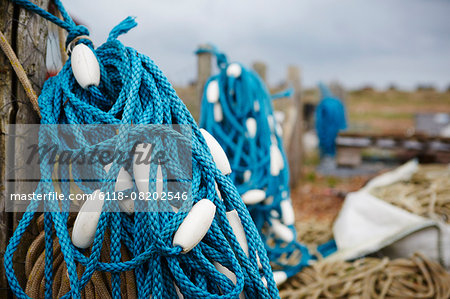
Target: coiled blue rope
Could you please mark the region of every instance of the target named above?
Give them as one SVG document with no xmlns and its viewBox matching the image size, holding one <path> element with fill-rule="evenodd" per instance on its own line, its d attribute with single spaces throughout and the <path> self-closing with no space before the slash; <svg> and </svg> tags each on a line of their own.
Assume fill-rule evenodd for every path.
<svg viewBox="0 0 450 299">
<path fill-rule="evenodd" d="M 326 85 L 320 82 L 319 87 L 321 95 L 321 100 L 316 108 L 315 117 L 315 121 L 316 129 L 319 140 L 320 153 L 322 157 L 327 156 L 334 157 L 336 153 L 336 145 L 335 143 L 338 132 L 347 128 L 345 107 L 339 99 L 335 97 Z"/>
<path fill-rule="evenodd" d="M 221 144 L 230 160 L 232 171 L 231 178 L 237 187 L 240 194 L 244 197 L 249 190 L 259 189 L 265 191 L 266 199 L 262 202 L 247 206 L 265 244 L 271 262 L 274 270 L 285 271 L 287 278 L 297 273 L 310 261 L 310 256 L 306 247 L 297 242 L 297 236 L 293 221 L 289 223 L 283 223 L 284 218 L 282 204 L 283 200 L 292 209 L 290 197 L 288 164 L 283 148 L 280 127 L 275 118 L 272 100 L 278 98 L 289 95 L 290 91 L 271 96 L 262 81 L 256 73 L 239 64 L 240 73 L 234 75 L 232 69 L 236 67 L 236 63 L 228 63 L 226 56 L 211 45 L 210 47 L 199 49 L 197 53 L 208 51 L 216 56 L 219 74 L 212 76 L 205 85 L 201 109 L 200 126 L 208 130 Z M 274 175 L 271 170 L 271 148 L 274 144 L 281 153 L 284 167 Z M 270 229 L 275 226 L 273 222 L 293 236 L 291 241 L 285 241 Z M 218 85 L 218 101 L 211 99 L 211 89 Z M 256 133 L 253 137 L 252 129 L 247 126 L 249 120 L 254 119 L 256 123 Z"/>
<path fill-rule="evenodd" d="M 60 124 L 119 124 L 119 132 L 107 141 L 94 134 L 88 138 L 75 130 L 71 145 L 61 139 L 56 130 L 42 128 L 39 138 L 40 146 L 50 141 L 58 145 L 61 150 L 77 151 L 95 146 L 132 151 L 133 147 L 133 136 L 142 135 L 139 124 L 182 124 L 190 126 L 192 130 L 192 198 L 194 204 L 205 197 L 216 205 L 216 213 L 210 229 L 201 242 L 188 253 L 182 254 L 180 246 L 172 246 L 173 235 L 185 218 L 188 212 L 142 212 L 136 207 L 145 203 L 135 202 L 136 212 L 131 216 L 116 212 L 118 202 L 106 200 L 98 223 L 94 241 L 90 251 L 81 251 L 72 244 L 67 226 L 70 201 L 65 201 L 61 207 L 54 201 L 46 201 L 44 217 L 45 241 L 45 298 L 52 298 L 53 270 L 53 257 L 52 248 L 55 237 L 59 241 L 67 268 L 70 282 L 70 291 L 62 298 L 80 298 L 80 293 L 95 271 L 107 271 L 112 273 L 112 297 L 120 298 L 120 272 L 134 270 L 139 298 L 168 298 L 178 297 L 175 285 L 186 298 L 237 298 L 243 290 L 248 298 L 279 298 L 263 242 L 247 210 L 230 178 L 224 175 L 217 169 L 207 145 L 194 120 L 167 79 L 151 59 L 117 40 L 118 36 L 136 26 L 135 19 L 128 17 L 112 30 L 107 41 L 94 52 L 100 64 L 101 76 L 100 86 L 82 89 L 75 80 L 71 68 L 71 58 L 67 61 L 58 75 L 49 79 L 45 84 L 39 99 L 43 125 Z M 10 240 L 3 259 L 8 281 L 13 293 L 19 298 L 29 298 L 18 282 L 13 265 L 13 256 L 25 231 L 32 220 L 41 201 L 32 200 Z M 64 178 L 71 172 L 77 186 L 86 193 L 91 193 L 94 189 L 83 183 L 77 165 L 55 167 L 49 156 L 44 156 L 40 164 L 41 178 L 35 194 L 47 194 L 55 190 L 52 173 L 57 169 Z M 75 26 L 59 0 L 54 0 L 64 19 L 58 19 L 27 0 L 12 1 L 66 29 L 70 33 L 66 45 L 79 35 L 89 35 L 85 27 Z M 119 164 L 114 162 L 107 174 L 100 163 L 94 163 L 90 169 L 93 177 L 101 178 L 97 187 L 106 193 L 113 194 L 114 183 L 120 169 Z M 242 223 L 248 243 L 249 255 L 244 252 L 236 238 L 226 216 L 226 211 L 236 210 Z M 110 262 L 100 262 L 100 253 L 108 228 L 111 233 Z M 214 260 L 227 268 L 237 277 L 235 283 L 213 267 Z M 120 246 L 126 246 L 132 256 L 131 260 L 123 261 L 120 254 Z M 67 199 L 70 188 L 69 180 L 60 182 L 61 190 Z M 81 277 L 77 276 L 76 268 L 79 263 L 86 267 Z M 172 131 L 176 142 L 188 142 Z M 133 129 L 121 128 L 122 124 L 134 124 Z M 88 39 L 79 40 L 94 49 Z M 215 188 L 215 181 L 221 194 L 221 200 Z M 259 270 L 257 254 L 262 266 Z"/>
</svg>

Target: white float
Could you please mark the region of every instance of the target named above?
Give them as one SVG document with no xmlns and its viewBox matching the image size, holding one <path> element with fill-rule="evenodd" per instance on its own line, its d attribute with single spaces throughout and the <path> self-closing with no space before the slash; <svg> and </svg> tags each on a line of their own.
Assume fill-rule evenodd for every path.
<svg viewBox="0 0 450 299">
<path fill-rule="evenodd" d="M 209 83 L 206 90 L 206 97 L 208 102 L 210 103 L 214 103 L 218 102 L 220 93 L 219 88 L 219 84 L 217 80 L 213 80 L 209 82 Z"/>
<path fill-rule="evenodd" d="M 101 212 L 103 207 L 104 201 L 104 194 L 99 190 L 95 190 L 92 194 L 91 198 L 85 201 L 78 214 L 74 223 L 72 234 L 72 241 L 75 246 L 83 249 L 87 248 L 91 246 L 94 240 L 97 227 Z"/>
<path fill-rule="evenodd" d="M 261 262 L 260 263 L 260 258 L 258 253 L 256 253 L 256 257 L 258 268 L 261 269 L 263 268 Z"/>
<path fill-rule="evenodd" d="M 162 169 L 160 164 L 159 163 L 157 167 L 156 180 L 156 191 L 158 195 L 158 198 L 161 198 L 162 196 L 164 185 Z"/>
<path fill-rule="evenodd" d="M 187 253 L 191 250 L 201 241 L 208 231 L 211 225 L 215 215 L 216 207 L 210 200 L 206 199 L 202 199 L 193 206 L 191 210 L 180 225 L 175 234 L 173 240 L 173 246 L 179 246 L 183 248 L 183 253 Z"/>
<path fill-rule="evenodd" d="M 133 183 L 132 178 L 128 172 L 122 167 L 119 171 L 118 175 L 116 180 L 115 189 L 116 192 L 123 191 L 129 189 L 133 187 Z M 104 170 L 108 173 L 112 165 L 112 162 L 104 167 Z"/>
<path fill-rule="evenodd" d="M 251 205 L 256 204 L 263 201 L 266 197 L 266 192 L 263 190 L 257 189 L 253 189 L 246 192 L 241 196 L 243 201 L 246 205 Z"/>
<path fill-rule="evenodd" d="M 100 69 L 98 61 L 94 53 L 89 47 L 84 44 L 80 43 L 75 46 L 72 51 L 71 58 L 71 65 L 72 71 L 76 80 L 81 87 L 85 89 L 93 85 L 98 86 L 100 82 Z"/>
<path fill-rule="evenodd" d="M 215 267 L 219 272 L 223 274 L 232 281 L 235 286 L 237 284 L 237 280 L 235 274 L 219 263 L 214 261 L 213 263 Z M 244 299 L 245 297 L 244 292 L 242 291 L 239 296 L 240 299 Z"/>
<path fill-rule="evenodd" d="M 149 161 L 144 162 L 137 164 L 138 153 L 134 153 L 134 160 L 133 173 L 136 185 L 140 192 L 142 192 L 146 195 L 149 190 L 148 186 L 149 182 L 150 165 Z M 135 152 L 139 152 L 142 153 L 141 160 L 145 160 L 150 154 L 152 148 L 151 144 L 140 144 L 135 147 Z"/>
<path fill-rule="evenodd" d="M 275 125 L 275 120 L 273 116 L 274 115 L 268 115 L 268 122 L 270 130 L 273 132 Z"/>
<path fill-rule="evenodd" d="M 276 144 L 272 144 L 270 147 L 270 172 L 272 176 L 278 176 L 280 172 L 284 167 L 284 161 L 281 152 Z"/>
<path fill-rule="evenodd" d="M 255 118 L 251 117 L 248 117 L 246 121 L 246 127 L 250 138 L 254 138 L 256 135 L 257 128 L 257 124 Z"/>
<path fill-rule="evenodd" d="M 293 225 L 295 222 L 295 216 L 294 211 L 291 200 L 289 199 L 283 199 L 280 204 L 282 215 L 282 219 L 284 224 L 287 225 Z"/>
<path fill-rule="evenodd" d="M 242 71 L 242 70 L 241 66 L 237 63 L 232 63 L 227 67 L 226 74 L 227 72 L 227 76 L 231 76 L 237 78 L 241 75 Z"/>
<path fill-rule="evenodd" d="M 282 271 L 274 271 L 273 274 L 274 280 L 277 286 L 281 285 L 283 283 L 287 280 L 287 276 L 286 272 Z M 266 288 L 268 287 L 267 281 L 265 277 L 262 277 L 262 279 L 263 283 Z"/>
<path fill-rule="evenodd" d="M 242 225 L 242 223 L 236 210 L 231 210 L 233 211 L 226 212 L 226 216 L 229 222 L 234 234 L 235 235 L 238 242 L 243 250 L 247 256 L 248 257 L 249 256 L 249 252 L 247 240 L 244 229 Z"/>
<path fill-rule="evenodd" d="M 279 286 L 286 281 L 288 277 L 287 276 L 286 272 L 282 271 L 274 271 L 273 274 L 276 285 Z"/>
<path fill-rule="evenodd" d="M 223 119 L 223 111 L 220 102 L 218 102 L 214 104 L 213 110 L 214 118 L 215 122 L 221 122 Z"/>
<path fill-rule="evenodd" d="M 199 129 L 202 134 L 207 144 L 212 155 L 214 161 L 219 170 L 223 173 L 221 174 L 227 175 L 231 173 L 231 167 L 228 159 L 223 149 L 217 141 L 210 133 L 203 129 Z"/>
<path fill-rule="evenodd" d="M 133 187 L 133 183 L 132 178 L 128 172 L 122 167 L 119 171 L 116 181 L 115 188 L 115 192 L 118 192 L 123 191 L 129 189 Z M 119 206 L 121 210 L 129 215 L 131 215 L 134 211 L 134 201 L 130 199 L 124 199 L 119 201 Z M 105 165 L 104 170 L 108 173 L 112 165 L 112 163 Z"/>
<path fill-rule="evenodd" d="M 130 215 L 134 213 L 134 200 L 130 199 L 123 199 L 119 201 L 119 205 L 120 209 L 128 215 Z"/>
<path fill-rule="evenodd" d="M 285 242 L 289 243 L 293 241 L 295 236 L 292 230 L 278 220 L 276 219 L 272 219 L 272 224 L 271 228 L 273 232 L 277 237 Z"/>
<path fill-rule="evenodd" d="M 250 170 L 245 170 L 243 174 L 244 182 L 248 182 L 250 179 L 252 174 Z"/>
<path fill-rule="evenodd" d="M 253 107 L 253 108 L 255 112 L 259 112 L 260 108 L 260 105 L 258 100 L 254 100 Z"/>
</svg>

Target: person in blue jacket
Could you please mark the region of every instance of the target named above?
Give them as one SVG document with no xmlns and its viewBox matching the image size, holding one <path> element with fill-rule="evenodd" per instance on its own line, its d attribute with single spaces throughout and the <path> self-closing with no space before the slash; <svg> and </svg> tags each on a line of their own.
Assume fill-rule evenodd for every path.
<svg viewBox="0 0 450 299">
<path fill-rule="evenodd" d="M 336 138 L 340 130 L 343 130 L 347 128 L 345 108 L 342 102 L 331 93 L 327 86 L 322 83 L 319 83 L 319 87 L 321 95 L 321 99 L 315 113 L 315 122 L 319 143 L 320 153 L 322 158 L 327 157 L 334 157 L 336 153 Z"/>
</svg>

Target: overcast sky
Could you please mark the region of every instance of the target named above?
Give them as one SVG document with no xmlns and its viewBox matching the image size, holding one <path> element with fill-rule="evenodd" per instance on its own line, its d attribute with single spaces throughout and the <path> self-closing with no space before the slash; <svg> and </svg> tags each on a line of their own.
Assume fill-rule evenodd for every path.
<svg viewBox="0 0 450 299">
<path fill-rule="evenodd" d="M 137 1 L 111 0 L 81 0 L 73 1 L 63 0 L 67 10 L 90 29 L 94 41 L 98 46 L 105 41 L 110 30 L 123 19 L 129 15 L 137 17 L 138 26 L 120 38 L 126 45 L 131 46 L 144 53 L 154 60 L 174 84 L 185 84 L 196 77 L 196 59 L 193 53 L 200 43 L 212 42 L 227 54 L 230 61 L 238 61 L 248 65 L 257 59 L 268 64 L 268 81 L 274 84 L 284 79 L 287 65 L 294 64 L 301 66 L 304 85 L 311 86 L 322 80 L 326 82 L 337 79 L 350 88 L 371 84 L 382 89 L 392 82 L 403 88 L 411 88 L 420 83 L 432 84 L 443 89 L 450 85 L 450 0 L 279 0 L 275 1 L 251 0 L 168 0 Z"/>
</svg>

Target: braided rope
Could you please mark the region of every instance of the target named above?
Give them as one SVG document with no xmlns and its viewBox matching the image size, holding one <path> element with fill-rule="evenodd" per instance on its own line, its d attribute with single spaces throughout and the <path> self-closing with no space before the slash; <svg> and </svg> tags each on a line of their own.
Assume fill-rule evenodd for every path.
<svg viewBox="0 0 450 299">
<path fill-rule="evenodd" d="M 24 69 L 6 38 L 0 30 L 0 47 L 8 58 L 16 74 L 24 89 L 32 104 L 33 109 L 40 115 L 40 112 L 38 102 L 38 98 Z"/>
<path fill-rule="evenodd" d="M 93 244 L 89 251 L 81 251 L 71 243 L 68 216 L 70 201 L 64 202 L 60 208 L 54 201 L 46 201 L 43 225 L 44 231 L 45 255 L 37 259 L 33 267 L 28 266 L 29 273 L 42 273 L 42 259 L 44 259 L 44 279 L 28 288 L 46 297 L 81 298 L 83 290 L 86 297 L 94 292 L 105 293 L 103 286 L 98 291 L 95 283 L 98 272 L 107 273 L 106 281 L 111 283 L 111 297 L 118 298 L 124 295 L 122 272 L 133 271 L 135 275 L 137 298 L 149 298 L 177 297 L 177 289 L 187 298 L 237 298 L 242 291 L 249 298 L 279 298 L 264 245 L 248 212 L 231 180 L 217 169 L 205 140 L 191 115 L 163 74 L 151 59 L 122 44 L 117 38 L 137 25 L 134 19 L 129 17 L 113 28 L 107 41 L 94 52 L 100 65 L 101 77 L 100 85 L 82 89 L 75 80 L 71 68 L 71 57 L 66 63 L 58 75 L 48 79 L 38 100 L 42 117 L 41 124 L 134 124 L 133 129 L 119 130 L 118 134 L 105 141 L 95 135 L 88 138 L 74 128 L 74 148 L 90 148 L 94 146 L 132 151 L 132 139 L 143 134 L 139 124 L 179 124 L 191 126 L 192 140 L 184 139 L 172 129 L 170 137 L 178 136 L 174 142 L 185 143 L 189 141 L 192 145 L 192 200 L 194 204 L 206 197 L 216 206 L 216 213 L 210 228 L 202 241 L 189 252 L 184 254 L 181 247 L 172 245 L 172 237 L 187 215 L 186 211 L 153 213 L 139 211 L 140 201 L 135 202 L 136 212 L 131 216 L 121 213 L 104 211 L 117 208 L 117 201 L 107 201 L 100 216 Z M 39 201 L 33 199 L 10 240 L 4 258 L 4 264 L 10 288 L 18 298 L 30 298 L 17 281 L 13 265 L 13 256 L 39 205 Z M 63 21 L 26 0 L 13 0 L 18 4 L 42 16 L 68 31 L 66 46 L 77 37 L 90 34 L 85 27 L 75 25 L 58 0 L 54 2 L 61 13 Z M 114 193 L 114 182 L 120 170 L 119 164 L 113 163 L 107 175 L 100 163 L 94 163 L 91 169 L 93 177 L 103 178 L 97 188 L 110 194 Z M 56 167 L 46 155 L 41 162 L 41 179 L 35 194 L 47 194 L 54 191 L 53 176 Z M 233 210 L 237 211 L 248 242 L 249 256 L 244 252 L 236 238 L 225 213 Z M 80 180 L 80 169 L 73 163 L 71 167 L 60 165 L 58 171 L 66 177 L 70 172 L 77 187 L 87 193 L 92 193 L 92 189 Z M 67 143 L 60 139 L 55 130 L 43 129 L 40 133 L 40 143 L 50 140 L 61 146 L 61 150 L 71 150 Z M 235 283 L 213 267 L 213 262 L 218 262 L 235 275 Z M 67 198 L 71 187 L 66 179 L 58 186 Z M 93 44 L 87 39 L 79 40 L 93 50 Z M 129 260 L 122 252 L 125 246 L 130 253 Z M 56 277 L 67 269 L 68 277 Z M 37 253 L 30 253 L 31 262 L 35 260 Z M 64 264 L 55 271 L 55 265 L 60 262 Z M 106 248 L 109 261 L 104 260 Z M 258 257 L 263 268 L 258 267 Z M 64 262 L 60 261 L 62 254 Z"/>
<path fill-rule="evenodd" d="M 218 141 L 224 149 L 230 160 L 232 171 L 231 177 L 245 203 L 246 193 L 250 193 L 254 190 L 263 190 L 265 194 L 265 200 L 257 203 L 248 203 L 247 206 L 266 246 L 273 269 L 286 272 L 287 277 L 294 275 L 309 262 L 310 258 L 307 248 L 296 241 L 296 232 L 293 219 L 285 222 L 286 213 L 282 206 L 286 205 L 290 210 L 293 218 L 293 210 L 290 198 L 288 164 L 282 145 L 281 127 L 275 118 L 272 99 L 290 95 L 287 93 L 281 93 L 271 97 L 263 82 L 256 73 L 236 63 L 228 63 L 226 56 L 213 46 L 197 50 L 197 53 L 208 52 L 215 54 L 220 73 L 209 78 L 205 86 L 202 100 L 200 126 L 209 131 Z M 273 170 L 274 161 L 273 146 L 280 153 L 282 169 Z M 285 231 L 287 235 L 292 235 L 291 241 L 281 238 L 273 229 L 276 225 Z"/>
</svg>

